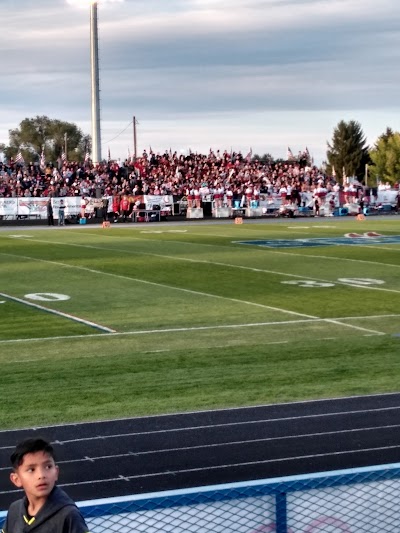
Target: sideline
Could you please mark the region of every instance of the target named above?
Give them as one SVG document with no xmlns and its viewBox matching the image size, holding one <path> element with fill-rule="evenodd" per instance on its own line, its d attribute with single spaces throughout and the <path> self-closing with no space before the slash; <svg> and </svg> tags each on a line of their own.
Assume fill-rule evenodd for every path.
<svg viewBox="0 0 400 533">
<path fill-rule="evenodd" d="M 241 304 L 253 306 L 299 317 L 317 320 L 321 320 L 327 323 L 331 323 L 358 330 L 366 332 L 373 335 L 385 335 L 384 332 L 368 329 L 358 326 L 348 324 L 344 324 L 333 319 L 321 319 L 320 317 L 297 312 L 282 308 L 261 304 L 254 302 L 227 297 L 205 292 L 192 290 L 180 287 L 153 282 L 146 280 L 131 277 L 75 265 L 71 265 L 67 263 L 53 261 L 15 254 L 10 254 L 1 252 L 1 255 L 4 255 L 26 259 L 30 261 L 36 261 L 63 267 L 68 268 L 75 269 L 87 272 L 140 283 L 147 285 L 165 288 L 170 290 L 174 290 L 196 295 L 234 302 Z M 400 291 L 388 291 L 391 292 L 400 292 Z M 362 288 L 366 288 L 361 286 L 356 286 Z M 77 245 L 84 247 L 84 245 Z"/>
<path fill-rule="evenodd" d="M 8 295 L 4 293 L 0 293 L 1 297 L 33 308 L 68 319 L 107 333 L 115 333 L 115 330 L 100 325 L 90 321 L 85 320 L 70 314 L 65 313 L 52 309 L 15 297 Z"/>
<path fill-rule="evenodd" d="M 346 286 L 353 288 L 361 288 L 399 294 L 400 290 L 364 285 L 353 282 L 351 283 L 338 280 L 330 280 L 314 277 L 271 270 L 232 264 L 228 263 L 172 256 L 164 254 L 158 254 L 151 252 L 139 252 L 124 248 L 110 248 L 103 246 L 99 246 L 67 242 L 43 240 L 32 238 L 27 239 L 23 238 L 19 240 L 29 240 L 29 242 L 36 242 L 44 244 L 54 244 L 62 246 L 66 246 L 113 252 L 121 252 L 136 255 L 154 257 L 158 257 L 162 259 L 169 259 L 175 261 L 180 261 L 198 264 L 206 264 L 264 273 L 307 280 Z M 314 257 L 319 258 L 320 256 L 303 255 L 287 252 L 273 251 L 272 253 L 301 256 L 302 257 Z M 16 257 L 26 258 L 30 260 L 35 258 L 0 252 L 0 254 Z M 400 268 L 400 265 L 396 265 L 381 263 L 375 263 L 382 267 L 386 266 Z M 187 241 L 168 241 L 181 244 L 195 244 Z M 147 241 L 148 239 L 133 238 L 134 240 Z M 199 294 L 203 294 L 195 291 L 191 291 L 187 289 L 180 289 Z M 334 259 L 342 261 L 342 258 L 336 258 L 332 256 L 330 260 Z M 305 314 L 294 313 L 300 316 L 310 316 Z M 70 266 L 63 263 L 56 263 L 65 266 Z M 355 261 L 359 262 L 359 260 L 348 259 L 351 261 Z M 40 261 L 47 261 L 40 259 L 34 259 Z M 206 246 L 216 246 L 207 244 Z M 198 246 L 204 246 L 203 243 Z M 125 278 L 129 280 L 134 278 Z M 257 306 L 262 304 L 253 304 Z M 75 267 L 78 268 L 86 268 L 84 267 Z M 326 258 L 324 255 L 320 257 Z M 118 236 L 116 238 L 123 238 Z M 142 280 L 145 284 L 147 282 Z M 274 310 L 276 308 L 269 308 Z"/>
<path fill-rule="evenodd" d="M 97 337 L 117 337 L 156 334 L 177 333 L 203 331 L 222 329 L 235 329 L 274 326 L 308 323 L 326 322 L 330 319 L 317 318 L 313 319 L 291 320 L 254 323 L 233 324 L 229 324 L 213 326 L 203 326 L 142 330 L 122 332 L 111 331 L 106 334 L 70 335 L 60 336 L 0 340 L 0 345 L 5 344 L 16 344 L 48 341 L 82 339 Z M 352 327 L 351 325 L 341 323 L 345 320 L 360 320 L 396 318 L 400 317 L 400 314 L 392 314 L 388 315 L 361 316 L 345 317 L 338 317 L 331 319 L 336 325 Z M 281 344 L 290 342 L 286 340 L 280 341 L 273 341 L 265 343 L 267 345 Z M 315 340 L 335 340 L 335 337 L 323 337 Z M 387 333 L 376 332 L 374 335 L 387 335 Z M 156 350 L 159 352 L 168 350 Z M 370 334 L 365 334 L 365 336 L 370 336 Z M 16 361 L 6 361 L 10 363 Z M 369 332 L 372 330 L 364 330 Z"/>
</svg>

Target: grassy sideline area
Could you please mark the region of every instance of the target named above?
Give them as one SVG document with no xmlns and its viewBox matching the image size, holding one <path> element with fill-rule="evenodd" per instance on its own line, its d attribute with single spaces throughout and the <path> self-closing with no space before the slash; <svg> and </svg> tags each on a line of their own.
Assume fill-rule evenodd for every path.
<svg viewBox="0 0 400 533">
<path fill-rule="evenodd" d="M 3 376 L 0 419 L 1 429 L 154 414 L 398 391 L 399 387 L 400 333 L 400 216 L 381 220 L 372 218 L 365 221 L 345 220 L 304 220 L 235 224 L 151 224 L 101 229 L 97 227 L 41 229 L 14 228 L 0 233 L 0 274 L 3 281 L 0 298 L 0 362 Z"/>
</svg>

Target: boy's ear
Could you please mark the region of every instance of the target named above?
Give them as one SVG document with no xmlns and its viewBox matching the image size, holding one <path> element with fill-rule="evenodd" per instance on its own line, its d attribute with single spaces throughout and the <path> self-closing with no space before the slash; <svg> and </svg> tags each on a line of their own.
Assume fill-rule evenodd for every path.
<svg viewBox="0 0 400 533">
<path fill-rule="evenodd" d="M 17 487 L 20 488 L 22 488 L 22 484 L 17 472 L 12 472 L 10 475 L 10 479 L 13 484 Z"/>
</svg>

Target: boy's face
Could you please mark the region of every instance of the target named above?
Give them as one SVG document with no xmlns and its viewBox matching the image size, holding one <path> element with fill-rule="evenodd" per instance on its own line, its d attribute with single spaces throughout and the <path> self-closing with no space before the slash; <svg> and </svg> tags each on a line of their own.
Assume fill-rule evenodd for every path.
<svg viewBox="0 0 400 533">
<path fill-rule="evenodd" d="M 16 468 L 16 470 L 10 474 L 10 479 L 15 486 L 24 490 L 29 500 L 45 498 L 50 494 L 58 478 L 58 467 L 55 463 L 53 458 L 46 452 L 41 451 L 33 453 L 29 453 L 24 456 L 22 464 Z"/>
</svg>

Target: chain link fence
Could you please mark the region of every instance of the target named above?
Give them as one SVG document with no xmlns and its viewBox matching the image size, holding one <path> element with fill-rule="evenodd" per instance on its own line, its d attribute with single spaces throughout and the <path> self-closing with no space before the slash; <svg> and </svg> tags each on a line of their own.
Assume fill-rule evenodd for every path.
<svg viewBox="0 0 400 533">
<path fill-rule="evenodd" d="M 92 533 L 170 533 L 359 533 L 395 533 L 400 531 L 400 464 L 320 475 L 298 476 L 274 480 L 232 484 L 219 487 L 209 487 L 99 501 L 82 503 L 81 507 Z"/>
<path fill-rule="evenodd" d="M 91 533 L 320 533 L 400 533 L 400 464 L 395 464 L 329 473 L 308 475 L 269 480 L 238 483 L 221 486 L 206 487 L 84 502 L 78 504 L 88 524 Z M 0 512 L 0 528 L 7 513 Z"/>
</svg>

